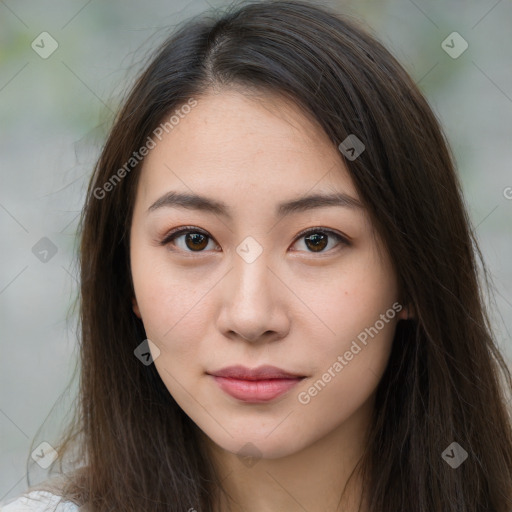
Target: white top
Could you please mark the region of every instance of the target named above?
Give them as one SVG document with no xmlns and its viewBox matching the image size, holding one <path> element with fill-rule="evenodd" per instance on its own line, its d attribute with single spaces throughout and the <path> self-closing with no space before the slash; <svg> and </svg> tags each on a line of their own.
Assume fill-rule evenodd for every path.
<svg viewBox="0 0 512 512">
<path fill-rule="evenodd" d="M 12 499 L 5 503 L 0 503 L 0 512 L 78 512 L 79 508 L 77 505 L 69 501 L 58 502 L 62 498 L 47 491 L 38 490 L 40 491 L 32 491 L 17 498 Z"/>
</svg>

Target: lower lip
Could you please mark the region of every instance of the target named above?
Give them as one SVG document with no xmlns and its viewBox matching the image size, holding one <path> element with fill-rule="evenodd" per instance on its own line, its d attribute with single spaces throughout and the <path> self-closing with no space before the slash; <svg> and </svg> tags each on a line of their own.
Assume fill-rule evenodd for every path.
<svg viewBox="0 0 512 512">
<path fill-rule="evenodd" d="M 271 379 L 254 381 L 223 377 L 213 376 L 215 380 L 222 390 L 228 394 L 239 400 L 253 403 L 266 402 L 276 398 L 289 390 L 302 380 L 302 378 L 276 379 Z"/>
</svg>

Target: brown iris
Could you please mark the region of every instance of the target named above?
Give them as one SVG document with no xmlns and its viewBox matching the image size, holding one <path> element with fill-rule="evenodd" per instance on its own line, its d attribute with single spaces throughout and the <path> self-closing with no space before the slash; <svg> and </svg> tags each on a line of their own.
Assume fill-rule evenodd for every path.
<svg viewBox="0 0 512 512">
<path fill-rule="evenodd" d="M 304 237 L 307 246 L 314 252 L 318 252 L 323 250 L 327 244 L 328 235 L 321 233 L 315 233 Z M 311 246 L 307 243 L 310 242 Z"/>
<path fill-rule="evenodd" d="M 202 250 L 207 246 L 208 242 L 208 236 L 196 232 L 191 233 L 187 233 L 185 236 L 185 243 L 189 249 L 194 250 Z M 190 241 L 191 245 L 188 245 Z"/>
</svg>

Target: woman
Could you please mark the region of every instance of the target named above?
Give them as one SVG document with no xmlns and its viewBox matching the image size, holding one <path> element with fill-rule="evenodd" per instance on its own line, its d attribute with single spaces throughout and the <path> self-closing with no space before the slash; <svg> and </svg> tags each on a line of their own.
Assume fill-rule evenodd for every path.
<svg viewBox="0 0 512 512">
<path fill-rule="evenodd" d="M 512 504 L 512 444 L 506 394 L 511 385 L 510 373 L 494 340 L 480 290 L 476 256 L 481 257 L 468 218 L 449 148 L 436 118 L 411 78 L 383 46 L 353 22 L 314 4 L 292 1 L 244 4 L 214 19 L 203 17 L 188 23 L 162 45 L 131 91 L 117 117 L 91 179 L 81 225 L 81 388 L 76 421 L 57 450 L 60 458 L 77 446 L 79 468 L 62 476 L 58 488 L 47 486 L 4 507 L 5 512 L 57 504 L 56 510 L 127 511 L 366 511 L 510 511 Z"/>
</svg>

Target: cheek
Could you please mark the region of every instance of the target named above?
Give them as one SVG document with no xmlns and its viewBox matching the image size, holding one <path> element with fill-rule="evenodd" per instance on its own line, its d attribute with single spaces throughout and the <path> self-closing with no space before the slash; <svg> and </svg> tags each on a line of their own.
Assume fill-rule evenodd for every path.
<svg viewBox="0 0 512 512">
<path fill-rule="evenodd" d="M 137 289 L 137 298 L 147 336 L 158 345 L 161 350 L 166 351 L 178 360 L 197 349 L 199 340 L 203 338 L 203 331 L 207 323 L 208 314 L 207 309 L 208 303 L 200 298 L 205 294 L 190 291 L 176 291 L 181 286 L 174 280 L 170 286 L 163 278 L 155 281 L 147 281 Z"/>
<path fill-rule="evenodd" d="M 330 344 L 326 338 L 318 341 L 317 347 L 310 351 L 311 359 L 315 372 L 298 391 L 296 400 L 303 409 L 305 422 L 304 429 L 313 428 L 320 436 L 336 426 L 344 422 L 358 411 L 374 393 L 383 375 L 389 360 L 397 321 L 394 317 L 394 310 L 387 318 L 387 323 L 380 318 L 380 308 L 375 308 L 373 312 L 379 312 L 370 319 L 368 311 L 352 316 L 346 313 L 338 315 L 338 324 L 334 323 L 337 335 L 330 338 Z"/>
<path fill-rule="evenodd" d="M 136 249 L 132 250 L 132 274 L 136 298 L 146 333 L 148 338 L 159 347 L 161 354 L 156 363 L 166 360 L 166 365 L 171 361 L 179 362 L 188 357 L 197 347 L 197 340 L 201 340 L 200 331 L 206 314 L 204 310 L 205 305 L 201 298 L 204 294 L 191 280 L 187 278 L 187 274 L 177 269 L 173 269 L 166 263 L 164 255 L 158 250 L 153 248 L 146 250 Z"/>
<path fill-rule="evenodd" d="M 320 354 L 332 354 L 349 349 L 351 342 L 359 336 L 364 341 L 365 333 L 377 323 L 378 332 L 382 331 L 382 338 L 393 338 L 396 313 L 392 308 L 397 299 L 397 290 L 395 277 L 389 265 L 381 261 L 372 251 L 355 253 L 336 269 L 324 275 L 317 275 L 316 286 L 309 279 L 298 283 L 297 295 L 305 298 L 311 314 L 310 326 L 318 333 L 312 337 Z"/>
<path fill-rule="evenodd" d="M 397 301 L 396 281 L 390 266 L 369 251 L 351 259 L 342 271 L 333 274 L 330 286 L 323 286 L 323 300 L 316 296 L 316 310 L 329 329 L 319 326 L 326 335 L 309 337 L 315 341 L 311 351 L 315 371 L 314 377 L 302 387 L 298 402 L 314 415 L 320 414 L 326 425 L 336 424 L 352 415 L 374 392 L 387 366 L 397 323 L 397 311 L 392 307 Z"/>
</svg>

